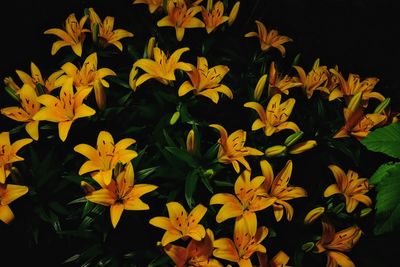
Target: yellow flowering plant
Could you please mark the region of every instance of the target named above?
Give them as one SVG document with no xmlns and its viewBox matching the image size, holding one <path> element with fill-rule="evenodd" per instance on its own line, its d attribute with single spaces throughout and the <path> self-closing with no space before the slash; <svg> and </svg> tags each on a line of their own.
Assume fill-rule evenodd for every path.
<svg viewBox="0 0 400 267">
<path fill-rule="evenodd" d="M 296 42 L 296 35 L 261 14 L 263 1 L 213 0 L 132 0 L 127 3 L 79 3 L 83 8 L 67 12 L 45 28 L 41 37 L 47 44 L 47 59 L 29 58 L 12 73 L 3 73 L 4 85 L 0 99 L 0 228 L 5 248 L 2 252 L 6 263 L 17 247 L 22 259 L 13 259 L 16 266 L 42 261 L 57 266 L 63 263 L 75 266 L 237 266 L 241 267 L 264 266 L 362 266 L 368 256 L 379 263 L 379 254 L 370 253 L 383 233 L 393 233 L 400 224 L 400 172 L 399 155 L 400 139 L 399 112 L 395 97 L 379 90 L 383 77 L 340 68 L 340 62 L 326 64 L 323 55 L 306 59 Z M 32 248 L 36 254 L 25 258 Z M 48 251 L 62 247 L 55 254 Z"/>
</svg>

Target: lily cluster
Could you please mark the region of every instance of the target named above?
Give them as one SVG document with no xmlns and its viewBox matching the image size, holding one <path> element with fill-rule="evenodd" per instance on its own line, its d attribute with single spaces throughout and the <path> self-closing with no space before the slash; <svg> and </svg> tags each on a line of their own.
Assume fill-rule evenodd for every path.
<svg viewBox="0 0 400 267">
<path fill-rule="evenodd" d="M 60 38 L 52 44 L 50 55 L 68 53 L 66 46 L 72 49 L 55 71 L 43 76 L 38 66 L 31 61 L 29 73 L 17 69 L 18 83 L 11 76 L 4 79 L 6 92 L 18 103 L 14 106 L 1 107 L 1 114 L 17 123 L 17 128 L 0 133 L 0 220 L 7 224 L 15 217 L 8 204 L 30 191 L 17 177 L 21 175 L 17 165 L 25 159 L 16 153 L 27 145 L 32 151 L 41 145 L 62 144 L 66 159 L 60 168 L 79 190 L 79 197 L 68 204 L 86 203 L 81 208 L 81 223 L 76 234 L 101 232 L 92 248 L 106 247 L 108 238 L 136 216 L 136 211 L 144 211 L 141 219 L 149 217 L 140 231 L 152 231 L 157 239 L 144 257 L 162 258 L 160 265 L 167 262 L 179 266 L 231 266 L 250 267 L 255 265 L 269 267 L 285 266 L 294 260 L 292 248 L 280 239 L 282 226 L 308 230 L 301 238 L 300 253 L 325 253 L 327 267 L 356 266 L 345 253 L 351 251 L 364 233 L 357 224 L 374 205 L 372 190 L 365 173 L 358 172 L 357 165 L 348 166 L 334 156 L 323 158 L 318 177 L 307 167 L 305 174 L 297 171 L 309 163 L 306 158 L 329 148 L 344 150 L 331 144 L 345 140 L 358 143 L 375 129 L 398 122 L 398 113 L 391 110 L 390 99 L 373 90 L 380 79 L 350 73 L 346 79 L 337 67 L 322 66 L 318 58 L 308 72 L 296 60 L 288 67 L 281 62 L 294 40 L 256 20 L 237 37 L 253 54 L 240 60 L 244 70 L 235 65 L 240 52 L 214 44 L 217 34 L 227 38 L 239 13 L 240 1 L 136 0 L 132 3 L 140 11 L 146 3 L 155 30 L 145 40 L 139 40 L 128 30 L 114 28 L 115 18 L 107 15 L 103 21 L 93 8 L 88 8 L 78 21 L 74 12 L 69 15 L 62 29 L 52 28 L 43 32 Z M 205 39 L 191 44 L 190 37 L 200 33 Z M 30 135 L 11 143 L 10 134 Z M 79 255 L 71 260 L 88 261 Z M 135 250 L 129 257 L 141 257 Z M 94 133 L 97 137 L 96 145 L 92 146 Z M 175 28 L 173 34 L 163 26 Z M 104 264 L 103 258 L 95 264 Z"/>
</svg>

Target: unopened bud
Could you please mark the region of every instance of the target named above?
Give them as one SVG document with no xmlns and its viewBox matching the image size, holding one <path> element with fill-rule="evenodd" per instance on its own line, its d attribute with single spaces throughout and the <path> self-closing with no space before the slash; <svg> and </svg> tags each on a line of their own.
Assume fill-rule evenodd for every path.
<svg viewBox="0 0 400 267">
<path fill-rule="evenodd" d="M 156 41 L 155 37 L 151 37 L 148 42 L 146 49 L 146 53 L 145 57 L 151 59 L 153 58 L 153 53 L 155 45 L 155 41 Z"/>
<path fill-rule="evenodd" d="M 186 142 L 186 146 L 187 150 L 189 153 L 193 153 L 195 149 L 195 139 L 194 130 L 192 130 L 194 129 L 190 130 L 187 136 Z"/>
<path fill-rule="evenodd" d="M 98 44 L 99 39 L 98 37 L 99 31 L 99 27 L 98 23 L 93 23 L 92 28 L 92 39 L 94 44 Z"/>
<path fill-rule="evenodd" d="M 290 147 L 288 152 L 291 154 L 299 154 L 311 149 L 317 145 L 317 142 L 314 140 L 307 140 L 309 141 L 302 142 L 295 145 L 291 147 Z"/>
<path fill-rule="evenodd" d="M 301 139 L 304 133 L 305 132 L 299 131 L 297 132 L 296 132 L 287 137 L 284 143 L 284 145 L 288 146 L 292 146 L 293 144 L 297 143 L 297 141 Z"/>
<path fill-rule="evenodd" d="M 353 96 L 350 101 L 347 108 L 352 113 L 356 112 L 361 106 L 362 108 L 362 92 L 359 92 Z"/>
<path fill-rule="evenodd" d="M 129 85 L 133 91 L 136 91 L 137 86 L 136 85 L 136 76 L 138 73 L 138 69 L 134 66 L 133 66 L 130 72 L 129 77 Z"/>
<path fill-rule="evenodd" d="M 213 6 L 213 0 L 207 0 L 207 3 L 206 8 L 208 12 L 210 12 Z"/>
<path fill-rule="evenodd" d="M 81 186 L 85 193 L 85 194 L 89 194 L 93 192 L 94 190 L 95 192 L 95 188 L 91 185 L 85 181 L 81 181 Z"/>
<path fill-rule="evenodd" d="M 365 217 L 369 215 L 372 211 L 372 208 L 366 208 L 362 209 L 360 213 L 360 217 Z"/>
<path fill-rule="evenodd" d="M 280 145 L 276 145 L 271 147 L 270 147 L 265 150 L 265 154 L 267 157 L 271 157 L 278 156 L 285 152 L 287 148 L 286 146 Z"/>
<path fill-rule="evenodd" d="M 325 208 L 323 207 L 318 207 L 308 212 L 304 220 L 304 224 L 310 224 L 320 217 L 325 211 Z"/>
<path fill-rule="evenodd" d="M 391 101 L 391 99 L 389 98 L 385 98 L 385 100 L 383 101 L 375 108 L 374 113 L 379 114 L 383 113 L 384 111 L 389 105 Z"/>
<path fill-rule="evenodd" d="M 236 2 L 231 11 L 229 15 L 228 24 L 230 27 L 233 24 L 236 19 L 236 18 L 238 14 L 240 5 L 240 1 Z"/>
<path fill-rule="evenodd" d="M 257 101 L 259 101 L 264 90 L 265 85 L 267 77 L 267 74 L 263 74 L 265 75 L 261 76 L 257 83 L 256 87 L 254 91 L 254 99 Z"/>
<path fill-rule="evenodd" d="M 204 177 L 208 178 L 212 177 L 215 173 L 213 169 L 207 169 L 207 170 L 203 172 Z"/>
<path fill-rule="evenodd" d="M 178 120 L 180 117 L 180 113 L 179 111 L 175 111 L 170 120 L 170 125 L 174 125 Z"/>
</svg>

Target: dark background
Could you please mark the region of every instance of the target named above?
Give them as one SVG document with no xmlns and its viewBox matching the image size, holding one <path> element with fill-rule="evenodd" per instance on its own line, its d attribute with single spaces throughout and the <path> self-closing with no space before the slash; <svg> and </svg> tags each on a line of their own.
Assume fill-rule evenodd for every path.
<svg viewBox="0 0 400 267">
<path fill-rule="evenodd" d="M 318 56 L 321 60 L 321 64 L 331 67 L 337 64 L 342 72 L 346 75 L 350 72 L 359 74 L 363 77 L 373 76 L 380 79 L 376 89 L 384 94 L 399 97 L 399 83 L 396 75 L 399 69 L 400 55 L 399 43 L 395 41 L 400 32 L 399 26 L 400 22 L 396 1 L 384 0 L 311 0 L 307 1 L 289 0 L 270 1 L 258 0 L 241 1 L 240 19 L 247 22 L 243 28 L 243 33 L 255 29 L 254 19 L 259 19 L 269 28 L 275 28 L 281 33 L 294 39 L 293 43 L 288 46 L 288 56 L 291 56 L 290 52 L 300 51 L 302 53 L 301 64 L 311 64 Z M 29 71 L 30 61 L 34 61 L 41 69 L 46 68 L 45 64 L 51 60 L 50 55 L 51 45 L 57 38 L 52 35 L 43 35 L 44 31 L 52 27 L 60 28 L 69 14 L 75 12 L 78 18 L 82 16 L 84 7 L 95 7 L 101 17 L 118 15 L 117 26 L 136 24 L 140 26 L 140 21 L 135 21 L 133 11 L 132 0 L 121 1 L 101 0 L 88 0 L 84 1 L 72 0 L 48 1 L 33 0 L 31 1 L 7 1 L 7 8 L 3 8 L 0 18 L 2 29 L 0 72 L 0 78 L 11 75 L 15 75 L 14 69 Z M 252 18 L 248 19 L 250 13 Z"/>
<path fill-rule="evenodd" d="M 269 28 L 276 28 L 280 33 L 295 39 L 293 43 L 287 45 L 287 57 L 294 56 L 299 50 L 302 54 L 300 63 L 308 70 L 313 61 L 319 57 L 322 65 L 332 67 L 337 64 L 346 77 L 349 72 L 360 74 L 362 78 L 369 77 L 378 77 L 380 81 L 375 89 L 394 100 L 395 110 L 399 110 L 400 84 L 398 77 L 400 55 L 399 42 L 395 42 L 400 32 L 400 18 L 395 1 L 341 0 L 298 1 L 294 0 L 241 0 L 241 15 L 237 19 L 246 23 L 241 29 L 245 33 L 256 29 L 254 19 L 260 20 Z M 102 19 L 106 14 L 117 17 L 117 28 L 128 28 L 123 25 L 133 25 L 140 28 L 140 21 L 136 21 L 133 12 L 132 0 L 119 1 L 103 0 L 84 1 L 72 0 L 44 1 L 33 0 L 31 1 L 8 1 L 0 17 L 2 32 L 0 67 L 0 80 L 9 75 L 18 80 L 14 69 L 30 72 L 29 64 L 32 60 L 42 69 L 53 68 L 58 61 L 50 56 L 51 45 L 57 39 L 53 36 L 47 36 L 42 33 L 49 28 L 61 28 L 67 16 L 74 11 L 79 19 L 85 7 L 94 7 Z M 398 246 L 389 244 L 397 241 L 398 234 L 376 239 L 376 243 L 354 248 L 355 259 L 359 266 L 389 266 L 390 259 L 395 255 Z M 51 254 L 50 247 L 33 253 L 47 257 L 50 262 Z M 26 248 L 20 243 L 21 253 Z M 371 258 L 366 255 L 373 255 Z"/>
</svg>

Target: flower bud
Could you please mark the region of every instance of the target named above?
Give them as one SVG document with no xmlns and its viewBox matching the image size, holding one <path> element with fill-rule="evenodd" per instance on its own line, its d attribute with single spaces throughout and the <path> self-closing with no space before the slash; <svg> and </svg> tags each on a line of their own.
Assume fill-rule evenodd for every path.
<svg viewBox="0 0 400 267">
<path fill-rule="evenodd" d="M 98 39 L 99 29 L 99 24 L 97 23 L 93 23 L 92 26 L 92 39 L 94 44 L 98 44 L 99 38 Z"/>
<path fill-rule="evenodd" d="M 149 59 L 152 59 L 153 57 L 153 53 L 155 45 L 155 39 L 156 41 L 155 37 L 151 37 L 148 42 L 146 49 L 146 53 L 145 57 Z"/>
<path fill-rule="evenodd" d="M 391 101 L 391 99 L 389 98 L 385 98 L 385 100 L 383 101 L 375 108 L 374 113 L 379 114 L 383 113 L 384 111 L 389 105 Z"/>
<path fill-rule="evenodd" d="M 302 142 L 295 145 L 291 147 L 290 147 L 288 152 L 291 154 L 299 154 L 311 149 L 317 145 L 317 142 L 314 140 L 307 140 L 309 141 Z"/>
<path fill-rule="evenodd" d="M 236 19 L 239 9 L 240 5 L 240 1 L 237 1 L 233 7 L 229 15 L 228 24 L 230 27 L 233 24 Z"/>
<path fill-rule="evenodd" d="M 207 169 L 207 170 L 203 172 L 204 177 L 208 178 L 212 177 L 215 173 L 213 169 Z"/>
<path fill-rule="evenodd" d="M 195 149 L 195 141 L 194 130 L 192 130 L 194 129 L 190 130 L 187 136 L 186 142 L 186 146 L 187 150 L 189 153 L 193 153 Z"/>
<path fill-rule="evenodd" d="M 81 186 L 85 193 L 85 194 L 89 194 L 93 192 L 94 190 L 95 192 L 95 188 L 91 185 L 88 183 L 84 181 L 81 181 Z"/>
<path fill-rule="evenodd" d="M 299 140 L 301 139 L 304 133 L 305 132 L 299 131 L 297 132 L 296 132 L 287 137 L 284 143 L 284 145 L 289 146 L 293 145 L 294 144 Z"/>
<path fill-rule="evenodd" d="M 206 8 L 208 12 L 210 12 L 213 6 L 213 0 L 207 0 L 207 3 Z"/>
<path fill-rule="evenodd" d="M 304 224 L 310 224 L 320 217 L 325 211 L 325 208 L 323 207 L 317 207 L 308 212 L 304 220 Z"/>
<path fill-rule="evenodd" d="M 360 217 L 365 217 L 369 215 L 372 211 L 372 208 L 365 208 L 361 210 Z"/>
<path fill-rule="evenodd" d="M 254 91 L 254 99 L 257 101 L 259 101 L 263 92 L 265 85 L 267 77 L 267 74 L 263 74 L 265 75 L 261 76 L 257 83 L 256 87 Z"/>
<path fill-rule="evenodd" d="M 271 147 L 270 147 L 265 150 L 265 154 L 267 157 L 271 157 L 278 156 L 285 152 L 287 148 L 286 146 L 280 145 L 276 145 Z"/>
<path fill-rule="evenodd" d="M 180 113 L 179 111 L 175 111 L 170 120 L 170 125 L 174 125 L 178 120 L 180 117 Z"/>
<path fill-rule="evenodd" d="M 347 108 L 352 113 L 356 112 L 361 106 L 362 108 L 362 92 L 359 92 L 353 96 L 350 101 Z"/>
</svg>

